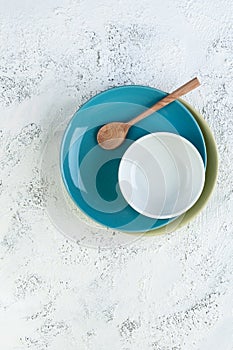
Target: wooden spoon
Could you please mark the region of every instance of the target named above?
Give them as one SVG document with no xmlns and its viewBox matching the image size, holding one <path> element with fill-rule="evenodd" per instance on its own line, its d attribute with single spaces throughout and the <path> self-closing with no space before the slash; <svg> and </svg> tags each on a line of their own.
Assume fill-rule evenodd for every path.
<svg viewBox="0 0 233 350">
<path fill-rule="evenodd" d="M 127 122 L 112 122 L 105 125 L 100 128 L 97 134 L 97 141 L 101 147 L 107 150 L 112 150 L 118 147 L 123 143 L 130 128 L 130 127 L 148 116 L 158 110 L 169 104 L 178 98 L 187 93 L 198 87 L 201 84 L 197 78 L 194 78 L 171 93 L 166 96 L 151 107 L 147 110 L 134 118 L 130 121 L 126 123 Z"/>
</svg>

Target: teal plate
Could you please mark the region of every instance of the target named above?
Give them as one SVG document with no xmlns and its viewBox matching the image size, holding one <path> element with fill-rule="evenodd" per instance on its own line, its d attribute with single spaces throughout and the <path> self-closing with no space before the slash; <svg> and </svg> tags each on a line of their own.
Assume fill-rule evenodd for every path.
<svg viewBox="0 0 233 350">
<path fill-rule="evenodd" d="M 192 142 L 201 155 L 205 166 L 207 161 L 205 142 L 201 131 L 196 121 L 190 112 L 178 101 L 174 102 L 140 122 L 131 128 L 127 136 L 127 140 L 118 148 L 112 151 L 107 151 L 98 146 L 96 139 L 97 132 L 102 125 L 114 121 L 127 121 L 147 109 L 167 94 L 154 88 L 139 86 L 124 86 L 111 89 L 98 94 L 87 102 L 75 113 L 66 130 L 62 141 L 60 159 L 61 173 L 66 189 L 77 206 L 92 219 L 110 228 L 130 232 L 144 232 L 161 227 L 176 219 L 153 219 L 140 214 L 130 207 L 121 194 L 118 182 L 118 169 L 120 161 L 124 153 L 131 143 L 143 136 L 152 132 L 160 132 L 164 131 L 179 134 Z"/>
</svg>

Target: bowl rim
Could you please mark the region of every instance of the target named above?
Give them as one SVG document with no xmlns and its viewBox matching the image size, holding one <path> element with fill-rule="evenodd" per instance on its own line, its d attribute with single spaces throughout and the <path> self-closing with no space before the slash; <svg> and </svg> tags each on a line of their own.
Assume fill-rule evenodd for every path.
<svg viewBox="0 0 233 350">
<path fill-rule="evenodd" d="M 204 187 L 205 179 L 205 169 L 203 160 L 200 154 L 194 145 L 188 140 L 184 137 L 180 135 L 170 132 L 153 132 L 142 137 L 138 139 L 129 146 L 123 155 L 121 159 L 118 171 L 118 176 L 120 189 L 123 196 L 130 206 L 141 214 L 152 218 L 159 219 L 168 219 L 176 217 L 181 215 L 192 207 L 196 202 L 200 196 Z M 170 139 L 181 140 L 193 151 L 198 161 L 197 165 L 199 166 L 199 171 L 201 172 L 200 185 L 198 190 L 196 194 L 190 202 L 182 209 L 178 211 L 174 212 L 170 214 L 162 215 L 155 214 L 153 215 L 145 210 L 141 210 L 131 201 L 127 199 L 122 190 L 123 188 L 120 179 L 123 169 L 123 164 L 130 151 L 134 148 L 136 144 L 141 144 L 147 139 L 153 138 L 155 136 L 168 136 Z"/>
</svg>

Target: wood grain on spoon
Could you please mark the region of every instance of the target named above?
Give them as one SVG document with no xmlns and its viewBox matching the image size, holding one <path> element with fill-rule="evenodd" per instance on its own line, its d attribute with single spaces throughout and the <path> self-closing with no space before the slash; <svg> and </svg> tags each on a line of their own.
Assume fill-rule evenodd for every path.
<svg viewBox="0 0 233 350">
<path fill-rule="evenodd" d="M 107 150 L 112 150 L 120 146 L 124 141 L 130 127 L 148 116 L 156 111 L 160 110 L 160 109 L 174 101 L 185 94 L 200 86 L 200 82 L 196 77 L 166 96 L 144 112 L 140 114 L 128 122 L 115 122 L 109 123 L 100 128 L 97 135 L 97 141 L 101 147 Z"/>
</svg>

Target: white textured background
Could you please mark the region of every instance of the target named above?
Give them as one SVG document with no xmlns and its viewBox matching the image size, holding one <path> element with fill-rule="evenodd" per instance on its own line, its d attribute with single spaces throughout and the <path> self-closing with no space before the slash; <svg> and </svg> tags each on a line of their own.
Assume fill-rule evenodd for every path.
<svg viewBox="0 0 233 350">
<path fill-rule="evenodd" d="M 232 115 L 233 105 L 233 8 L 231 0 L 211 1 L 195 0 L 47 0 L 43 1 L 15 0 L 0 0 L 0 227 L 0 350 L 7 350 L 90 350 L 140 350 L 233 350 L 233 246 L 232 242 L 233 220 L 233 163 L 232 145 L 233 123 Z M 220 166 L 217 187 L 206 209 L 189 225 L 172 234 L 156 237 L 143 237 L 137 240 L 110 231 L 106 233 L 83 222 L 79 229 L 80 239 L 77 244 L 64 238 L 49 217 L 49 209 L 57 198 L 54 194 L 58 189 L 58 182 L 42 174 L 41 161 L 44 148 L 55 127 L 69 118 L 81 104 L 96 93 L 113 86 L 127 84 L 145 84 L 169 91 L 196 75 L 201 79 L 202 86 L 199 90 L 189 94 L 186 99 L 202 113 L 212 129 L 218 143 Z M 64 223 L 65 217 L 57 206 L 57 215 Z"/>
</svg>

